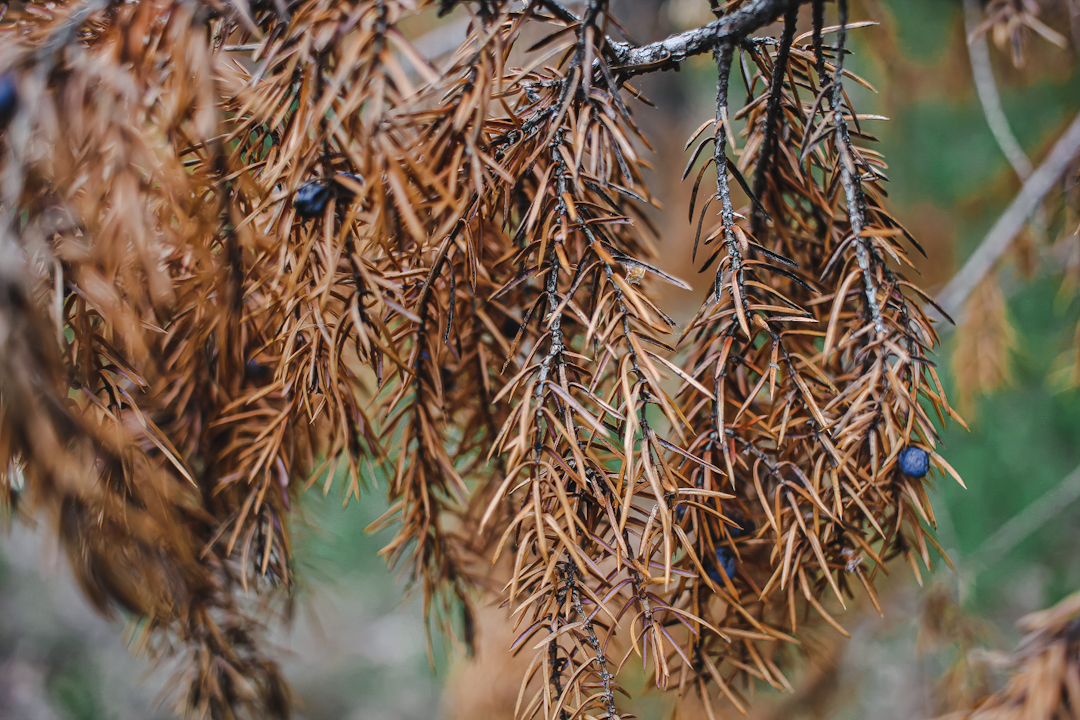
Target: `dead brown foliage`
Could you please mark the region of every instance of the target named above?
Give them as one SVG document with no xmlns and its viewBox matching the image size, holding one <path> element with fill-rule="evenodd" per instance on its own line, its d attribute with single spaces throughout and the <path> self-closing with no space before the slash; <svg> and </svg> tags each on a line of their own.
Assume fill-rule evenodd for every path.
<svg viewBox="0 0 1080 720">
<path fill-rule="evenodd" d="M 981 720 L 1003 720 L 1015 718 L 1027 720 L 1051 720 L 1077 717 L 1080 707 L 1080 594 L 1073 594 L 1052 607 L 1027 615 L 1018 622 L 1018 627 L 1026 634 L 1017 649 L 1005 659 L 1011 675 L 1003 689 L 974 701 L 969 709 L 946 716 L 952 718 L 969 718 Z"/>
<path fill-rule="evenodd" d="M 882 159 L 868 147 L 871 117 L 856 114 L 845 93 L 846 2 L 839 2 L 840 26 L 825 29 L 823 2 L 810 3 L 814 31 L 796 36 L 801 1 L 759 0 L 715 4 L 716 22 L 649 47 L 614 41 L 606 1 L 588 0 L 581 18 L 550 1 L 472 3 L 469 38 L 440 68 L 423 58 L 401 27 L 433 3 L 391 0 L 230 3 L 154 0 L 115 5 L 85 0 L 22 6 L 3 21 L 0 67 L 17 78 L 19 104 L 3 138 L 0 412 L 3 467 L 26 478 L 25 493 L 1 486 L 10 504 L 53 518 L 88 596 L 146 618 L 143 643 L 163 655 L 173 646 L 189 654 L 182 704 L 195 717 L 281 716 L 288 713 L 288 691 L 256 641 L 263 610 L 241 601 L 238 588 L 272 595 L 291 586 L 288 510 L 305 485 L 343 475 L 348 498 L 381 468 L 389 478 L 390 510 L 380 523 L 397 529 L 385 555 L 423 590 L 428 617 L 444 630 L 456 622 L 471 643 L 472 604 L 486 564 L 507 557 L 511 580 L 495 592 L 518 624 L 513 652 L 530 654 L 516 710 L 524 718 L 618 717 L 619 671 L 641 661 L 656 685 L 699 696 L 711 718 L 718 696 L 744 711 L 749 682 L 791 688 L 783 670 L 802 625 L 816 617 L 844 632 L 834 613 L 855 590 L 868 593 L 890 558 L 929 566 L 934 520 L 924 480 L 898 471 L 901 450 L 921 447 L 944 474 L 956 475 L 938 453 L 932 416 L 955 417 L 928 356 L 938 337 L 923 308 L 931 300 L 901 272 L 915 241 L 884 207 Z M 716 277 L 698 315 L 682 330 L 651 300 L 654 281 L 687 286 L 656 268 L 657 238 L 644 211 L 649 201 L 633 77 L 711 50 L 720 75 L 716 114 L 690 139 L 698 261 Z M 729 73 L 740 72 L 750 93 L 736 112 L 727 94 Z M 751 37 L 777 18 L 784 21 L 779 38 Z M 753 202 L 739 209 L 729 185 L 733 177 Z M 544 38 L 526 51 L 515 44 L 525 35 Z"/>
</svg>

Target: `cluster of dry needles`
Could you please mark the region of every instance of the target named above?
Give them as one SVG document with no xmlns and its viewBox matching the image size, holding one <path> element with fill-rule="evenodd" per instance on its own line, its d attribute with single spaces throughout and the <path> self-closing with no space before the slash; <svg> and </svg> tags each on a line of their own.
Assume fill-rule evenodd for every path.
<svg viewBox="0 0 1080 720">
<path fill-rule="evenodd" d="M 875 599 L 874 580 L 895 557 L 919 574 L 932 558 L 934 516 L 923 477 L 899 470 L 901 452 L 918 447 L 940 473 L 955 475 L 936 450 L 935 423 L 954 416 L 928 355 L 939 339 L 925 309 L 933 301 L 903 274 L 916 242 L 884 206 L 884 164 L 849 96 L 847 0 L 829 6 L 838 23 L 826 28 L 824 0 L 713 0 L 714 21 L 647 46 L 624 42 L 605 0 L 585 0 L 579 16 L 552 0 L 441 0 L 72 0 L 14 4 L 0 23 L 0 66 L 7 100 L 0 150 L 0 493 L 16 513 L 46 517 L 58 533 L 83 590 L 102 611 L 118 606 L 139 619 L 136 646 L 158 656 L 184 655 L 179 705 L 194 718 L 277 717 L 288 715 L 291 694 L 258 638 L 273 599 L 293 584 L 288 513 L 305 486 L 334 479 L 354 498 L 378 476 L 392 505 L 380 524 L 397 529 L 385 555 L 422 589 L 429 621 L 470 641 L 478 592 L 495 593 L 519 622 L 514 652 L 534 653 L 517 707 L 521 718 L 620 718 L 620 671 L 638 662 L 657 686 L 700 698 L 711 718 L 719 701 L 743 711 L 754 682 L 790 688 L 785 672 L 805 622 L 821 620 L 844 632 L 834 614 L 857 592 Z M 658 270 L 642 154 L 650 146 L 633 119 L 644 105 L 633 79 L 711 52 L 718 77 L 716 109 L 688 142 L 696 264 L 714 278 L 696 316 L 681 329 L 656 303 L 654 283 L 686 284 Z M 436 65 L 409 41 L 413 18 L 457 9 L 470 17 L 468 36 L 453 55 Z M 510 570 L 506 587 L 481 587 L 499 557 Z M 746 97 L 728 97 L 735 76 Z M 777 37 L 754 36 L 777 22 Z"/>
</svg>

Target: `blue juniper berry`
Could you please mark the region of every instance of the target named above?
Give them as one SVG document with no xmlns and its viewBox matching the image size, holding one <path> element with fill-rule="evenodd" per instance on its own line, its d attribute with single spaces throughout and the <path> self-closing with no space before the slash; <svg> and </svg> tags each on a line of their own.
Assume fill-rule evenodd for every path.
<svg viewBox="0 0 1080 720">
<path fill-rule="evenodd" d="M 685 516 L 687 511 L 687 506 L 685 503 L 681 503 L 675 508 L 675 513 L 676 521 L 681 523 Z"/>
<path fill-rule="evenodd" d="M 727 547 L 720 547 L 715 550 L 716 564 L 710 561 L 705 564 L 706 572 L 711 580 L 719 586 L 724 585 L 724 580 L 719 571 L 717 565 L 722 569 L 725 575 L 729 578 L 734 578 L 736 561 L 734 554 Z"/>
<path fill-rule="evenodd" d="M 716 563 L 707 559 L 704 565 L 707 575 L 718 585 L 723 585 L 723 578 L 720 573 L 721 568 L 728 578 L 735 578 L 736 557 L 730 548 L 724 546 L 715 548 Z M 752 529 L 752 523 L 747 520 L 741 520 L 741 526 L 728 525 L 728 533 L 733 538 L 743 537 Z"/>
<path fill-rule="evenodd" d="M 249 359 L 245 365 L 245 376 L 250 379 L 259 382 L 269 379 L 273 373 L 272 368 L 253 359 Z"/>
<path fill-rule="evenodd" d="M 898 465 L 902 473 L 911 477 L 917 478 L 921 478 L 925 476 L 929 470 L 929 457 L 926 451 L 918 447 L 910 446 L 901 451 L 898 457 Z"/>
<path fill-rule="evenodd" d="M 323 181 L 312 181 L 301 186 L 296 192 L 293 199 L 293 206 L 297 214 L 303 218 L 310 218 L 317 217 L 323 214 L 331 196 L 331 188 Z"/>
<path fill-rule="evenodd" d="M 297 214 L 303 218 L 312 218 L 322 216 L 331 198 L 350 198 L 354 197 L 354 192 L 342 183 L 325 180 L 315 180 L 304 184 L 295 193 L 293 199 L 293 206 Z M 341 176 L 362 184 L 362 179 L 355 175 L 346 173 Z"/>
<path fill-rule="evenodd" d="M 12 73 L 6 73 L 0 76 L 0 129 L 6 126 L 14 117 L 18 103 L 18 89 L 15 75 Z"/>
</svg>

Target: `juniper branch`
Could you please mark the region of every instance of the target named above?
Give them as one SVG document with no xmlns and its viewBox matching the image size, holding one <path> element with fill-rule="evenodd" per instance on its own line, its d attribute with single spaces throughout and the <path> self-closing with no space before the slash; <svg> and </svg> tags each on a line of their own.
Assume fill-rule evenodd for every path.
<svg viewBox="0 0 1080 720">
<path fill-rule="evenodd" d="M 790 8 L 799 6 L 810 0 L 751 0 L 737 10 L 703 26 L 670 36 L 663 40 L 636 48 L 629 44 L 609 40 L 608 44 L 618 65 L 612 68 L 624 78 L 653 71 L 670 69 L 690 57 L 714 50 L 722 40 L 737 41 L 776 20 Z"/>
<path fill-rule="evenodd" d="M 728 120 L 728 91 L 731 65 L 733 57 L 734 43 L 726 39 L 721 41 L 714 54 L 718 72 L 716 112 L 716 124 L 714 138 L 714 159 L 717 170 L 717 192 L 722 204 L 721 214 L 728 255 L 731 259 L 732 282 L 740 284 L 740 297 L 745 303 L 745 293 L 742 286 L 743 280 L 742 255 L 736 238 L 732 229 L 735 219 L 728 178 L 727 139 L 726 127 Z M 724 367 L 716 376 L 711 415 L 718 441 L 722 446 L 720 413 L 723 401 L 720 390 L 721 379 L 726 372 Z M 714 285 L 714 293 L 716 301 L 720 300 L 721 274 L 719 270 Z"/>
<path fill-rule="evenodd" d="M 615 676 L 608 670 L 608 661 L 606 655 L 595 631 L 591 617 L 585 613 L 575 577 L 576 567 L 573 562 L 567 561 L 566 566 L 566 578 L 570 588 L 572 603 L 577 614 L 587 635 L 587 639 L 593 651 L 598 670 L 603 686 L 603 692 L 600 697 L 604 704 L 608 720 L 619 720 L 619 715 L 615 706 L 614 691 Z"/>
<path fill-rule="evenodd" d="M 872 265 L 876 253 L 861 235 L 866 224 L 865 198 L 846 121 L 843 114 L 843 65 L 846 40 L 848 15 L 847 0 L 838 0 L 839 19 L 838 46 L 834 77 L 832 81 L 832 112 L 836 138 L 836 149 L 839 156 L 842 183 L 846 196 L 849 219 L 858 263 L 863 275 L 865 296 L 869 312 L 877 334 L 885 333 Z"/>
<path fill-rule="evenodd" d="M 782 99 L 788 62 L 797 22 L 799 5 L 791 5 L 785 13 L 783 34 L 774 62 L 773 73 L 768 92 L 768 101 L 762 145 L 762 151 L 758 161 L 754 180 L 753 195 L 763 204 L 769 174 L 772 170 L 778 137 L 780 115 L 782 111 Z M 759 235 L 764 222 L 763 205 L 759 204 L 754 206 L 751 218 L 751 232 L 755 237 Z"/>
</svg>

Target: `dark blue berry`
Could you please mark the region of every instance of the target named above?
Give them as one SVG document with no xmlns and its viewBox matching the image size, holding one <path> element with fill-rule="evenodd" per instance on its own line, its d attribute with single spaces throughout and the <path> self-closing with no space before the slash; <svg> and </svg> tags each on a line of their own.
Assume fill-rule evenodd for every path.
<svg viewBox="0 0 1080 720">
<path fill-rule="evenodd" d="M 513 317 L 508 315 L 504 317 L 500 330 L 505 338 L 512 338 L 516 337 L 521 326 L 519 322 Z"/>
<path fill-rule="evenodd" d="M 330 188 L 322 181 L 313 181 L 301 186 L 296 192 L 293 199 L 293 206 L 297 214 L 303 218 L 313 218 L 323 215 L 332 194 Z"/>
<path fill-rule="evenodd" d="M 709 561 L 705 562 L 705 570 L 710 579 L 719 586 L 724 585 L 724 579 L 720 572 L 721 568 L 723 572 L 729 578 L 734 578 L 735 572 L 736 560 L 732 551 L 725 547 L 715 549 L 716 563 Z"/>
<path fill-rule="evenodd" d="M 924 450 L 917 447 L 907 447 L 899 454 L 898 463 L 901 472 L 909 476 L 917 478 L 921 478 L 925 476 L 929 470 L 929 454 Z"/>
<path fill-rule="evenodd" d="M 333 182 L 326 180 L 317 180 L 306 183 L 297 190 L 294 196 L 293 205 L 298 215 L 303 218 L 315 218 L 323 215 L 327 205 L 332 198 L 351 200 L 355 195 L 354 190 L 338 180 L 338 178 L 346 178 L 363 185 L 363 179 L 357 175 L 346 173 L 336 175 Z"/>
<path fill-rule="evenodd" d="M 733 538 L 738 538 L 743 536 L 754 530 L 754 524 L 748 520 L 741 520 L 739 526 L 731 525 L 727 525 L 728 534 Z"/>
<path fill-rule="evenodd" d="M 248 360 L 245 366 L 245 376 L 256 381 L 262 381 L 270 378 L 272 374 L 272 368 L 266 365 L 260 363 L 254 360 Z"/>
<path fill-rule="evenodd" d="M 12 73 L 6 73 L 0 76 L 0 129 L 4 128 L 14 117 L 18 104 L 18 90 L 16 76 Z"/>
<path fill-rule="evenodd" d="M 335 177 L 335 187 L 337 191 L 337 197 L 344 198 L 351 198 L 355 196 L 355 191 L 344 183 L 340 182 L 339 178 L 347 178 L 359 184 L 363 185 L 363 178 L 354 174 L 348 173 L 341 173 Z"/>
</svg>

